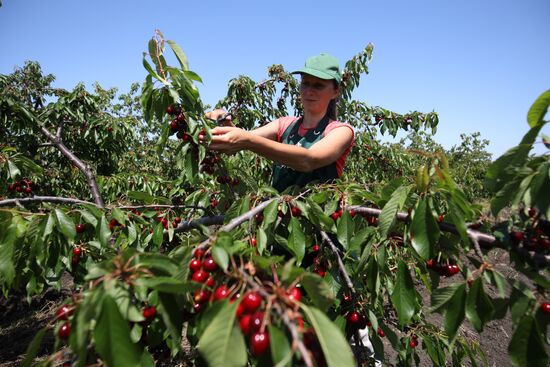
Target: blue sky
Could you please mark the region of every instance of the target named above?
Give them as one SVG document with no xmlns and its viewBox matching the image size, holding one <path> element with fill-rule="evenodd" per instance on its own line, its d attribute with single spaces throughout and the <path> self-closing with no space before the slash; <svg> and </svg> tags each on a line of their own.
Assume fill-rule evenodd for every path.
<svg viewBox="0 0 550 367">
<path fill-rule="evenodd" d="M 277 63 L 289 70 L 301 67 L 308 56 L 322 52 L 331 53 L 340 59 L 341 64 L 359 52 L 370 42 L 375 46 L 369 74 L 363 80 L 353 98 L 402 113 L 414 110 L 439 112 L 440 122 L 435 140 L 447 148 L 460 142 L 460 134 L 478 131 L 491 142 L 488 149 L 495 157 L 517 144 L 527 130 L 526 115 L 531 104 L 541 93 L 550 88 L 550 46 L 550 2 L 546 0 L 466 0 L 308 1 L 154 1 L 4 0 L 0 12 L 0 73 L 8 74 L 27 60 L 39 61 L 45 73 L 53 73 L 57 78 L 54 86 L 70 89 L 82 81 L 91 89 L 92 82 L 126 91 L 132 82 L 142 82 L 146 74 L 141 62 L 142 56 L 155 29 L 160 29 L 166 38 L 176 41 L 188 56 L 191 68 L 203 78 L 204 84 L 199 86 L 204 102 L 212 104 L 225 95 L 228 80 L 243 73 L 258 81 L 266 78 L 266 67 Z M 536 152 L 546 151 L 539 143 Z"/>
</svg>

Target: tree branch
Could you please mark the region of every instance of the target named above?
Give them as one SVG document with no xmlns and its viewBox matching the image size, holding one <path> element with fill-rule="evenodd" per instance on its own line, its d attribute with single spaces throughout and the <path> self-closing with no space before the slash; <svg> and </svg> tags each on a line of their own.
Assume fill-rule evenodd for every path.
<svg viewBox="0 0 550 367">
<path fill-rule="evenodd" d="M 90 167 L 85 163 L 81 160 L 64 145 L 62 141 L 60 136 L 53 135 L 51 132 L 44 127 L 41 127 L 41 130 L 46 137 L 60 150 L 62 154 L 70 160 L 74 166 L 75 166 L 81 171 L 82 171 L 86 178 L 93 198 L 96 205 L 101 208 L 105 208 L 103 198 L 102 198 L 94 175 Z M 58 129 L 58 133 L 62 130 Z"/>
<path fill-rule="evenodd" d="M 354 294 L 356 293 L 352 282 L 346 270 L 342 260 L 339 254 L 339 251 L 337 247 L 330 238 L 326 232 L 320 231 L 321 235 L 323 239 L 329 246 L 333 254 L 335 255 L 341 275 L 342 275 L 349 290 Z"/>
<path fill-rule="evenodd" d="M 241 224 L 249 220 L 254 216 L 259 213 L 273 201 L 277 201 L 279 202 L 283 200 L 282 196 L 277 198 L 273 198 L 263 202 L 255 207 L 249 211 L 234 219 L 226 225 L 220 228 L 220 231 L 228 232 L 239 226 Z"/>
<path fill-rule="evenodd" d="M 509 251 L 509 246 L 498 241 L 494 236 L 469 228 L 466 231 L 467 235 L 474 245 L 476 253 L 482 253 L 479 245 L 482 244 L 486 246 L 498 247 Z M 529 260 L 538 266 L 543 267 L 548 267 L 550 264 L 550 255 L 541 254 L 534 251 L 529 251 L 520 245 L 514 249 L 520 256 Z M 358 213 L 365 213 L 371 216 L 379 217 L 382 210 L 375 208 L 364 207 L 357 205 L 347 206 L 344 210 L 353 210 Z M 459 235 L 459 232 L 453 224 L 445 222 L 440 222 L 439 226 L 442 231 Z M 395 217 L 402 222 L 409 222 L 409 217 L 408 213 L 398 212 Z"/>
<path fill-rule="evenodd" d="M 0 201 L 0 207 L 11 206 L 20 206 L 27 203 L 38 203 L 47 202 L 63 204 L 87 204 L 97 206 L 99 206 L 95 203 L 86 201 L 78 199 L 59 197 L 47 196 L 32 196 L 34 197 L 24 198 L 8 199 Z"/>
</svg>

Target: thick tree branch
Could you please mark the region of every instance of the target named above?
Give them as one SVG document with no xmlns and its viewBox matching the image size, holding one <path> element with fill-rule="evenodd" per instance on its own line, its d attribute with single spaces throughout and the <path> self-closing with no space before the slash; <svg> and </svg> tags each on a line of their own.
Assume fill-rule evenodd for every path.
<svg viewBox="0 0 550 367">
<path fill-rule="evenodd" d="M 469 228 L 465 231 L 474 245 L 476 253 L 481 253 L 480 244 L 490 247 L 497 247 L 509 250 L 508 246 L 498 241 L 494 236 Z M 539 267 L 546 267 L 550 266 L 550 255 L 546 255 L 525 249 L 522 245 L 520 245 L 513 249 L 520 255 L 518 256 L 528 259 Z M 347 206 L 344 210 L 353 210 L 358 213 L 365 213 L 371 216 L 378 217 L 382 210 L 380 209 L 355 205 L 351 206 Z M 459 232 L 453 224 L 445 222 L 440 222 L 439 226 L 442 231 L 459 235 Z M 409 222 L 409 217 L 408 213 L 397 212 L 396 217 L 399 221 Z"/>
<path fill-rule="evenodd" d="M 60 150 L 62 154 L 70 160 L 72 164 L 82 171 L 86 178 L 93 198 L 95 203 L 98 207 L 104 208 L 104 202 L 99 190 L 94 174 L 89 166 L 81 160 L 64 145 L 60 137 L 52 134 L 51 132 L 44 127 L 41 127 L 41 130 L 46 137 Z"/>
</svg>

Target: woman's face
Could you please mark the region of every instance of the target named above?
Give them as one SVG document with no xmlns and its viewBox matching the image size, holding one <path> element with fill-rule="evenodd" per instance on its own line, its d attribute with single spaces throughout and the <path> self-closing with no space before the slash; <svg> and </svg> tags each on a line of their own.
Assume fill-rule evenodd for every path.
<svg viewBox="0 0 550 367">
<path fill-rule="evenodd" d="M 322 79 L 306 74 L 301 74 L 300 95 L 303 106 L 306 113 L 321 114 L 325 113 L 330 101 L 338 96 L 338 88 L 335 87 L 333 80 L 328 80 Z"/>
</svg>

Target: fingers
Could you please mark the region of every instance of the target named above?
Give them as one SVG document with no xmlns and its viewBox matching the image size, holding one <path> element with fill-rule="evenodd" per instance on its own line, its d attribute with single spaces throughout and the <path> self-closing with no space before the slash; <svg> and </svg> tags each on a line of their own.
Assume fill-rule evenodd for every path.
<svg viewBox="0 0 550 367">
<path fill-rule="evenodd" d="M 215 109 L 215 110 L 207 112 L 205 115 L 207 119 L 215 120 L 219 119 L 221 117 L 226 114 L 226 111 L 222 109 Z"/>
</svg>

